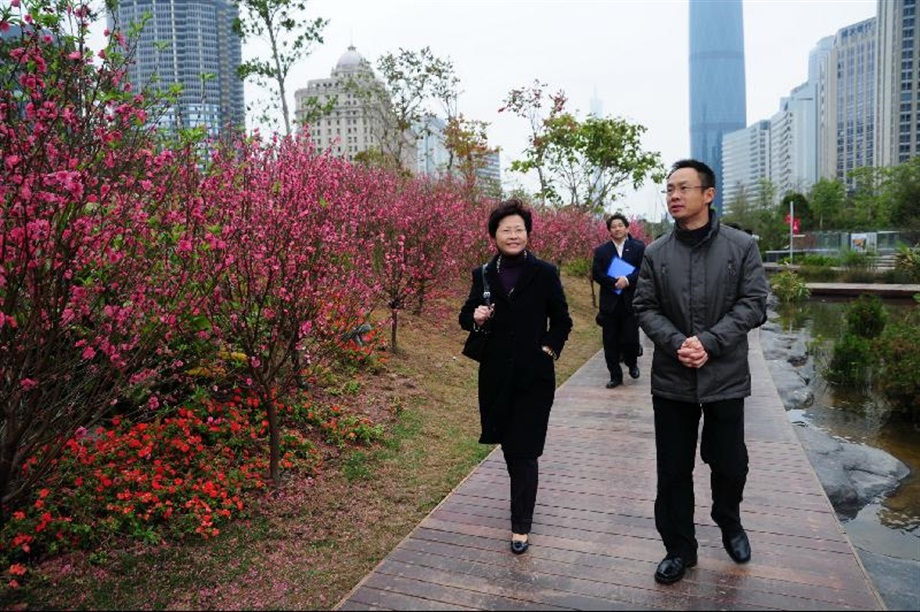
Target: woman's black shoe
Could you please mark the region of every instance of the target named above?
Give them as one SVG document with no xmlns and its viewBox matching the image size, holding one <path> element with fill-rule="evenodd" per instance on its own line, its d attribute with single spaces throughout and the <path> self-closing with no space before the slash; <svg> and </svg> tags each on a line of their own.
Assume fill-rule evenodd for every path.
<svg viewBox="0 0 920 612">
<path fill-rule="evenodd" d="M 512 540 L 511 543 L 511 551 L 515 554 L 521 554 L 527 551 L 529 547 L 529 542 L 526 540 L 522 541 Z"/>
</svg>

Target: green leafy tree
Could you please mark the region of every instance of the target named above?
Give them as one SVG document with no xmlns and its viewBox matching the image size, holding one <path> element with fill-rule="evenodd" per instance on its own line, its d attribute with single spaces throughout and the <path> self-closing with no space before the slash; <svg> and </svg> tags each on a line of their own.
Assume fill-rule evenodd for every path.
<svg viewBox="0 0 920 612">
<path fill-rule="evenodd" d="M 880 197 L 885 201 L 885 206 L 890 212 L 890 221 L 893 227 L 911 230 L 920 230 L 920 157 L 916 157 L 890 169 L 887 177 L 881 187 Z"/>
<path fill-rule="evenodd" d="M 592 116 L 581 122 L 567 112 L 546 120 L 546 168 L 564 192 L 564 196 L 550 188 L 550 197 L 558 203 L 575 205 L 591 212 L 602 213 L 606 204 L 616 201 L 618 188 L 629 184 L 636 190 L 650 177 L 656 182 L 664 179 L 664 169 L 658 153 L 642 150 L 641 135 L 647 130 L 644 126 L 613 117 L 601 118 Z"/>
<path fill-rule="evenodd" d="M 235 20 L 234 29 L 245 41 L 257 38 L 268 42 L 270 53 L 268 59 L 255 58 L 243 62 L 238 70 L 242 79 L 252 78 L 261 87 L 274 89 L 277 96 L 269 102 L 260 119 L 270 124 L 274 124 L 269 111 L 277 112 L 280 108 L 286 135 L 291 135 L 290 113 L 287 101 L 286 83 L 292 67 L 311 53 L 314 44 L 323 44 L 322 31 L 329 21 L 320 17 L 310 21 L 300 17 L 306 8 L 307 0 L 239 0 L 239 5 L 246 17 Z"/>
<path fill-rule="evenodd" d="M 812 218 L 817 222 L 817 230 L 825 230 L 825 223 L 830 228 L 837 227 L 838 214 L 842 209 L 846 198 L 845 187 L 841 181 L 821 178 L 812 186 L 809 196 L 809 207 Z"/>
<path fill-rule="evenodd" d="M 468 119 L 461 115 L 448 120 L 444 133 L 446 148 L 450 151 L 454 160 L 455 167 L 463 181 L 467 191 L 473 193 L 479 186 L 489 195 L 495 196 L 495 185 L 479 185 L 478 174 L 486 165 L 488 155 L 495 152 L 494 148 L 489 148 L 486 130 L 489 124 L 485 121 Z M 498 190 L 500 196 L 500 184 Z"/>
<path fill-rule="evenodd" d="M 845 223 L 847 229 L 868 229 L 890 226 L 890 211 L 887 200 L 881 196 L 882 186 L 886 179 L 887 168 L 864 167 L 851 170 L 848 177 L 853 181 L 854 187 L 847 199 Z"/>
<path fill-rule="evenodd" d="M 552 94 L 547 92 L 548 84 L 535 80 L 530 86 L 512 89 L 506 97 L 499 112 L 510 112 L 527 120 L 530 127 L 529 146 L 524 152 L 523 159 L 512 161 L 511 170 L 515 172 L 526 173 L 532 170 L 537 173 L 540 188 L 537 197 L 544 203 L 549 195 L 554 192 L 552 182 L 546 168 L 546 155 L 548 144 L 546 137 L 547 123 L 563 113 L 567 99 L 562 89 Z"/>
</svg>

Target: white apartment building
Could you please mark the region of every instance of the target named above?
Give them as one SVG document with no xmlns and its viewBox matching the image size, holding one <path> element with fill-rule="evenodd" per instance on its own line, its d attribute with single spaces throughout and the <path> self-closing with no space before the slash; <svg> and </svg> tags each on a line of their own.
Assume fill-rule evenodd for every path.
<svg viewBox="0 0 920 612">
<path fill-rule="evenodd" d="M 770 134 L 771 122 L 763 119 L 746 128 L 728 133 L 723 136 L 722 150 L 723 168 L 722 187 L 724 212 L 731 213 L 732 205 L 743 195 L 749 202 L 755 200 L 759 197 L 763 181 L 769 179 L 771 138 Z"/>
<path fill-rule="evenodd" d="M 378 96 L 362 96 L 356 91 L 356 87 L 366 88 L 370 87 L 379 92 L 386 92 L 383 82 L 374 73 L 370 63 L 352 46 L 340 57 L 329 78 L 309 80 L 306 88 L 298 89 L 295 93 L 295 116 L 299 125 L 303 126 L 310 114 L 312 101 L 319 106 L 334 101 L 332 111 L 314 119 L 304 128 L 309 130 L 311 138 L 319 150 L 327 150 L 334 155 L 353 161 L 358 153 L 371 150 L 390 152 L 396 150 L 393 142 L 392 117 L 388 99 L 382 99 Z M 417 165 L 415 137 L 403 137 L 401 162 L 403 167 L 414 171 Z"/>
<path fill-rule="evenodd" d="M 816 84 L 807 82 L 792 90 L 789 96 L 781 100 L 780 109 L 770 120 L 770 156 L 769 179 L 776 188 L 777 197 L 781 198 L 790 192 L 806 193 L 817 180 L 817 117 Z"/>
</svg>

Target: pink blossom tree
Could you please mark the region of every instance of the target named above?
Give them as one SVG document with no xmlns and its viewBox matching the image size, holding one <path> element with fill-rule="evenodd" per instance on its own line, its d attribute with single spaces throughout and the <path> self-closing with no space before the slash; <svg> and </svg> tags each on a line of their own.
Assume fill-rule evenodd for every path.
<svg viewBox="0 0 920 612">
<path fill-rule="evenodd" d="M 164 362 L 163 348 L 169 334 L 181 330 L 182 314 L 193 309 L 186 290 L 191 279 L 188 258 L 175 253 L 174 242 L 187 241 L 194 253 L 199 212 L 196 208 L 194 163 L 182 163 L 177 154 L 156 148 L 155 134 L 146 126 L 154 100 L 132 91 L 125 79 L 126 45 L 121 37 L 112 38 L 95 63 L 85 41 L 93 15 L 86 6 L 65 0 L 54 4 L 33 0 L 15 0 L 0 11 L 0 30 L 17 33 L 0 42 L 0 226 L 0 475 L 0 520 L 6 521 L 6 510 L 51 469 L 66 439 L 76 428 L 96 421 L 125 390 L 155 375 Z"/>
<path fill-rule="evenodd" d="M 340 337 L 365 321 L 372 307 L 373 285 L 367 275 L 367 246 L 360 237 L 359 225 L 367 220 L 350 188 L 352 169 L 343 161 L 318 155 L 305 135 L 294 138 L 275 138 L 264 144 L 254 137 L 215 153 L 214 162 L 204 185 L 210 248 L 205 270 L 210 270 L 218 282 L 205 308 L 214 332 L 227 350 L 245 353 L 245 380 L 259 397 L 269 424 L 271 478 L 279 485 L 280 433 L 275 400 L 298 387 L 304 368 L 332 355 Z"/>
</svg>

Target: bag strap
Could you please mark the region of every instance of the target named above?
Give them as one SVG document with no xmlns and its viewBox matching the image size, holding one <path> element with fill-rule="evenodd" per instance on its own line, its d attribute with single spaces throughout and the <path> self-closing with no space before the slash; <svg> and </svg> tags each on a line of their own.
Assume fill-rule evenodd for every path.
<svg viewBox="0 0 920 612">
<path fill-rule="evenodd" d="M 482 265 L 481 271 L 483 286 L 483 291 L 482 298 L 486 306 L 487 305 L 491 305 L 491 297 L 490 286 L 486 276 L 487 263 Z"/>
</svg>

